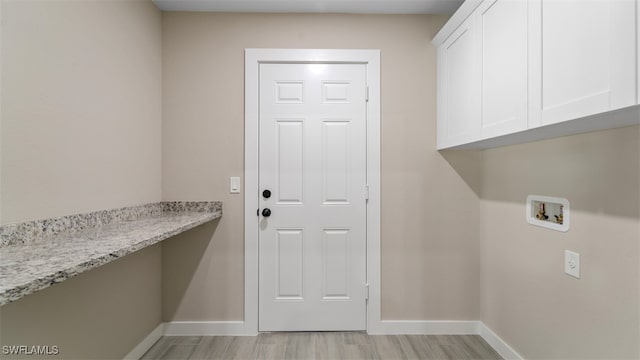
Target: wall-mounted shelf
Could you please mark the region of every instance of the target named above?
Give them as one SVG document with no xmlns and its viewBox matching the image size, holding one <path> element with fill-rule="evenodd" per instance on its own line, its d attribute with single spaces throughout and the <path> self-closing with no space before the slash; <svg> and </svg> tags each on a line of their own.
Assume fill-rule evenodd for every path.
<svg viewBox="0 0 640 360">
<path fill-rule="evenodd" d="M 537 226 L 543 227 L 554 230 L 564 232 L 568 232 L 570 225 L 570 204 L 568 200 L 564 198 L 551 197 L 534 195 L 530 195 L 527 197 L 526 208 L 526 218 L 528 223 Z"/>
<path fill-rule="evenodd" d="M 186 202 L 170 201 L 88 213 L 0 226 L 0 294 L 0 306 L 4 305 L 77 275 L 113 261 L 222 216 L 222 203 L 216 201 Z"/>
</svg>

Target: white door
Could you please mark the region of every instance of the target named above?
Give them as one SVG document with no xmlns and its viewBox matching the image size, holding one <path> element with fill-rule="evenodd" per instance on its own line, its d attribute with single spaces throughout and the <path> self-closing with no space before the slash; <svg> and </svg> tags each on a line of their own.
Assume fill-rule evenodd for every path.
<svg viewBox="0 0 640 360">
<path fill-rule="evenodd" d="M 636 5 L 634 0 L 530 0 L 529 15 L 531 84 L 530 95 L 530 127 L 556 123 L 634 105 L 636 101 Z"/>
<path fill-rule="evenodd" d="M 259 331 L 366 330 L 366 191 L 366 67 L 361 64 L 261 64 L 259 71 L 259 122 L 259 191 L 261 198 L 259 244 Z"/>
</svg>

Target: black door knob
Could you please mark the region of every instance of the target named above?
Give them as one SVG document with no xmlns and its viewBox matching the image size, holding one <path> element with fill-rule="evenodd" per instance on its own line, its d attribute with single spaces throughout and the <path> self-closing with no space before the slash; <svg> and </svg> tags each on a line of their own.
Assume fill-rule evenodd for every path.
<svg viewBox="0 0 640 360">
<path fill-rule="evenodd" d="M 267 199 L 271 197 L 271 191 L 267 189 L 268 190 L 264 190 L 262 194 L 263 196 L 263 197 Z"/>
<path fill-rule="evenodd" d="M 271 214 L 271 210 L 268 208 L 266 208 L 262 210 L 262 215 L 265 217 L 269 217 Z"/>
</svg>

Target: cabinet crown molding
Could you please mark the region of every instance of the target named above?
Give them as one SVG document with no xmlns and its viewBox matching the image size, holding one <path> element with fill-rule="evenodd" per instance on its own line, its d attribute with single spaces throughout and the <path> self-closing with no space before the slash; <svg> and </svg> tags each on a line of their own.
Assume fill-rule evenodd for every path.
<svg viewBox="0 0 640 360">
<path fill-rule="evenodd" d="M 451 17 L 445 24 L 432 40 L 432 44 L 437 47 L 441 45 L 475 10 L 484 0 L 466 0 Z"/>
</svg>

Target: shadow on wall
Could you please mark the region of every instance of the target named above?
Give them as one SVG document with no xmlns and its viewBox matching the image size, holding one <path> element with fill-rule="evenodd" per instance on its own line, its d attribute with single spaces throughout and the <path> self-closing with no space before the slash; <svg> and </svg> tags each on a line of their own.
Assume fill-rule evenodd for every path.
<svg viewBox="0 0 640 360">
<path fill-rule="evenodd" d="M 183 304 L 183 300 L 189 289 L 190 284 L 199 268 L 210 266 L 207 262 L 202 261 L 206 252 L 212 241 L 213 235 L 219 223 L 220 219 L 216 219 L 167 240 L 162 243 L 162 307 L 163 321 L 171 321 L 179 311 Z"/>
<path fill-rule="evenodd" d="M 632 126 L 564 137 L 479 151 L 445 150 L 439 152 L 482 200 L 525 204 L 526 198 L 530 194 L 568 198 L 572 210 L 622 217 L 640 218 L 640 126 Z"/>
<path fill-rule="evenodd" d="M 478 197 L 480 197 L 482 189 L 482 157 L 483 153 L 479 150 L 441 150 L 440 153 L 442 156 L 460 176 Z"/>
</svg>

